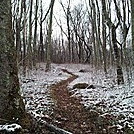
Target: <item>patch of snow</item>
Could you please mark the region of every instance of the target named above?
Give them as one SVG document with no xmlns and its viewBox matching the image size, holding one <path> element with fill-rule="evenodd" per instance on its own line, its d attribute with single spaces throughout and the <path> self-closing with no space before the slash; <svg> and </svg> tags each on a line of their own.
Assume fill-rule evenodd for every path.
<svg viewBox="0 0 134 134">
<path fill-rule="evenodd" d="M 122 126 L 118 124 L 117 126 L 116 124 L 117 129 L 120 130 L 124 128 Z"/>
<path fill-rule="evenodd" d="M 21 74 L 20 76 L 21 88 L 22 89 L 24 98 L 25 98 L 27 110 L 35 115 L 36 117 L 41 116 L 46 112 L 52 112 L 53 100 L 52 100 L 50 95 L 49 86 L 63 80 L 67 79 L 70 75 L 62 72 L 62 69 L 66 69 L 74 74 L 80 76 L 68 85 L 69 89 L 73 94 L 73 96 L 80 96 L 82 100 L 81 103 L 87 108 L 97 108 L 101 110 L 104 114 L 106 113 L 110 113 L 115 115 L 119 117 L 118 126 L 116 127 L 120 128 L 125 126 L 125 122 L 129 122 L 129 124 L 133 129 L 134 127 L 134 79 L 131 78 L 130 82 L 129 83 L 127 73 L 124 69 L 125 78 L 125 82 L 126 84 L 118 86 L 116 83 L 116 72 L 114 68 L 109 69 L 107 74 L 106 76 L 102 69 L 97 70 L 95 69 L 89 65 L 77 64 L 52 64 L 52 70 L 49 72 L 45 72 L 45 65 L 43 64 L 39 64 L 39 68 L 36 70 L 31 70 L 27 76 L 23 78 Z M 72 89 L 75 84 L 77 84 L 78 83 L 86 83 L 90 85 L 92 85 L 96 87 L 95 89 Z M 84 72 L 80 72 L 80 70 L 85 70 Z"/>
<path fill-rule="evenodd" d="M 0 125 L 0 131 L 13 132 L 18 129 L 19 129 L 23 128 L 19 125 L 14 123 L 15 124 L 5 125 Z"/>
<path fill-rule="evenodd" d="M 62 67 L 55 64 L 52 64 L 52 70 L 49 72 L 45 72 L 45 64 L 39 64 L 37 70 L 34 69 L 27 72 L 26 77 L 20 74 L 19 79 L 20 77 L 20 84 L 24 99 L 26 107 L 27 110 L 31 113 L 36 116 L 42 116 L 40 115 L 44 113 L 42 112 L 52 112 L 52 106 L 54 105 L 53 101 L 50 96 L 50 92 L 49 88 L 51 85 L 56 83 L 62 80 L 63 80 L 67 79 L 70 75 L 61 71 Z"/>
<path fill-rule="evenodd" d="M 81 69 L 87 70 L 89 71 L 83 72 L 79 72 L 80 68 L 78 69 L 75 69 L 73 72 L 79 76 L 79 77 L 69 84 L 69 86 L 68 86 L 70 90 L 73 94 L 73 96 L 81 96 L 82 100 L 81 102 L 85 107 L 89 108 L 93 108 L 95 107 L 102 110 L 103 113 L 108 113 L 106 112 L 113 114 L 117 116 L 121 116 L 125 118 L 127 122 L 128 121 L 129 121 L 129 125 L 134 128 L 134 84 L 134 80 L 131 79 L 131 83 L 127 83 L 127 78 L 126 74 L 128 73 L 125 73 L 125 78 L 126 84 L 118 86 L 116 83 L 116 77 L 115 70 L 111 68 L 106 76 L 101 69 L 99 70 L 97 70 L 93 68 L 89 65 L 83 65 L 83 67 L 80 63 L 79 67 L 81 67 Z M 97 88 L 93 89 L 86 89 L 88 88 L 82 89 L 73 89 L 73 86 L 79 83 L 86 83 L 90 85 L 93 85 Z M 73 71 L 73 67 L 69 66 L 71 68 Z M 77 67 L 78 68 L 78 64 Z M 132 125 L 131 123 L 132 121 Z"/>
</svg>

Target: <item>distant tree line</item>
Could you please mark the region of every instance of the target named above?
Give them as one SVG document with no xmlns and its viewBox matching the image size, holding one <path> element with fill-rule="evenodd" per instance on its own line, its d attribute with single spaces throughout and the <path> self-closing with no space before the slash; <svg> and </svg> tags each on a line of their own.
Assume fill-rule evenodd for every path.
<svg viewBox="0 0 134 134">
<path fill-rule="evenodd" d="M 12 123 L 17 122 L 17 123 L 24 122 L 27 117 L 24 104 L 20 92 L 19 82 L 18 75 L 18 67 L 23 66 L 23 74 L 25 75 L 28 69 L 36 68 L 37 63 L 44 62 L 46 63 L 46 71 L 49 71 L 51 68 L 51 63 L 85 63 L 90 64 L 94 67 L 98 69 L 102 67 L 107 75 L 109 67 L 113 67 L 116 69 L 117 79 L 117 84 L 124 84 L 124 70 L 125 68 L 129 81 L 132 77 L 132 73 L 134 65 L 134 0 L 89 0 L 86 2 L 77 4 L 72 8 L 71 0 L 67 0 L 67 4 L 62 3 L 62 0 L 60 3 L 64 13 L 66 22 L 66 30 L 63 26 L 63 21 L 60 19 L 59 21 L 54 15 L 54 6 L 55 0 L 51 0 L 48 8 L 44 9 L 42 0 L 11 0 L 1 0 L 0 3 L 0 124 Z M 60 29 L 60 34 L 57 36 L 52 34 L 53 28 L 53 22 L 54 18 Z"/>
<path fill-rule="evenodd" d="M 112 66 L 116 66 L 117 74 L 117 80 L 118 84 L 124 83 L 123 72 L 122 68 L 125 67 L 130 69 L 133 63 L 134 41 L 133 42 L 134 28 L 133 5 L 133 1 L 127 0 L 90 0 L 79 3 L 74 6 L 70 0 L 67 0 L 66 4 L 61 1 L 60 0 L 60 4 L 63 10 L 64 16 L 64 22 L 66 22 L 66 28 L 64 28 L 62 18 L 56 18 L 54 15 L 55 11 L 53 9 L 55 0 L 51 0 L 48 8 L 44 6 L 42 0 L 13 0 L 12 6 L 14 35 L 16 43 L 15 42 L 17 53 L 18 64 L 23 66 L 24 74 L 27 68 L 31 69 L 36 66 L 37 63 L 42 62 L 47 62 L 46 71 L 50 70 L 51 63 L 86 63 L 91 65 L 97 68 L 103 67 L 105 73 L 108 73 L 108 68 Z M 52 36 L 53 27 L 53 20 L 56 22 L 60 29 L 60 34 Z M 132 25 L 132 35 L 131 32 L 131 23 Z"/>
</svg>

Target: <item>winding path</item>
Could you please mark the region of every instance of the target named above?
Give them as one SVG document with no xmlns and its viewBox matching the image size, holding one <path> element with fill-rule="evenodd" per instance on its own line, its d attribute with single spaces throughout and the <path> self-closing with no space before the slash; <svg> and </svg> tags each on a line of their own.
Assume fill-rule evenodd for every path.
<svg viewBox="0 0 134 134">
<path fill-rule="evenodd" d="M 70 92 L 69 91 L 67 87 L 69 83 L 76 79 L 78 76 L 75 75 L 68 71 L 63 69 L 62 71 L 66 72 L 67 73 L 72 75 L 66 80 L 63 80 L 60 82 L 56 84 L 51 87 L 51 95 L 54 100 L 55 104 L 55 109 L 54 107 L 53 115 L 51 115 L 52 120 L 54 121 L 51 123 L 57 126 L 73 133 L 74 134 L 99 134 L 99 132 L 97 132 L 97 129 L 95 123 L 92 121 L 94 120 L 91 116 L 91 115 L 87 109 L 86 111 L 84 107 L 80 102 L 80 98 L 72 97 Z"/>
</svg>

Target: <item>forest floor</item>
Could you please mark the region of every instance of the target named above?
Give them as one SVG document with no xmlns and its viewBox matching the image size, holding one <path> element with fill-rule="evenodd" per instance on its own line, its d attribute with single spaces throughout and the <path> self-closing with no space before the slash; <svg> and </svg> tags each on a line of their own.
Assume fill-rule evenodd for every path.
<svg viewBox="0 0 134 134">
<path fill-rule="evenodd" d="M 69 78 L 51 86 L 50 91 L 51 89 L 52 100 L 53 98 L 56 105 L 54 108 L 53 113 L 51 116 L 51 123 L 70 132 L 71 132 L 74 134 L 103 134 L 108 133 L 108 125 L 110 125 L 111 124 L 107 124 L 106 126 L 99 126 L 98 123 L 97 119 L 99 115 L 97 112 L 93 111 L 92 112 L 88 110 L 85 109 L 84 105 L 81 104 L 81 98 L 79 97 L 72 96 L 68 89 L 68 85 L 78 77 L 78 76 L 71 73 L 64 69 L 63 70 L 63 71 L 71 75 Z"/>
<path fill-rule="evenodd" d="M 28 72 L 27 76 L 20 75 L 20 79 L 21 87 L 25 101 L 27 110 L 34 118 L 43 123 L 44 121 L 55 126 L 55 127 L 63 129 L 70 132 L 74 134 L 113 134 L 133 134 L 134 130 L 134 106 L 133 100 L 134 88 L 133 79 L 131 85 L 128 84 L 119 86 L 115 84 L 115 74 L 113 69 L 108 72 L 110 73 L 106 76 L 102 72 L 102 70 L 97 71 L 89 65 L 75 64 L 53 64 L 51 72 L 45 72 L 45 64 L 39 66 L 37 70 L 32 70 Z M 31 134 L 39 134 L 37 133 L 46 134 L 50 134 L 51 132 L 46 130 L 44 126 L 41 126 L 40 130 Z M 77 88 L 79 87 L 74 88 L 75 85 L 81 83 L 86 83 L 90 88 L 83 87 Z M 61 134 L 57 132 L 56 134 Z"/>
</svg>

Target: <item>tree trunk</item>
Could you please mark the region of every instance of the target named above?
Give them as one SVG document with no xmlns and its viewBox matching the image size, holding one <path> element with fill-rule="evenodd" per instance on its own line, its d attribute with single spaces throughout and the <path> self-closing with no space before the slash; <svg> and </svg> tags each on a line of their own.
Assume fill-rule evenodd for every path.
<svg viewBox="0 0 134 134">
<path fill-rule="evenodd" d="M 24 104 L 22 100 L 21 96 L 19 92 L 19 83 L 17 73 L 16 52 L 14 46 L 13 36 L 11 14 L 11 0 L 4 0 L 0 1 L 0 43 L 0 117 L 1 119 L 10 120 L 10 121 L 15 120 L 18 118 L 20 119 L 24 113 Z"/>
<path fill-rule="evenodd" d="M 70 0 L 69 3 L 67 10 L 67 25 L 68 37 L 67 36 L 68 40 L 68 54 L 69 58 L 68 56 L 68 62 L 71 62 L 72 60 L 71 56 L 72 58 L 71 51 L 71 43 L 70 30 L 70 16 L 69 18 L 70 14 Z"/>
<path fill-rule="evenodd" d="M 104 13 L 107 23 L 107 24 L 111 30 L 112 39 L 112 43 L 114 52 L 116 67 L 117 75 L 117 81 L 118 85 L 123 84 L 124 84 L 124 80 L 122 68 L 121 63 L 121 58 L 119 54 L 119 50 L 117 44 L 117 39 L 116 30 L 118 26 L 119 22 L 118 22 L 116 26 L 115 25 L 111 20 L 112 19 L 108 17 L 108 14 L 106 10 L 106 5 L 105 0 L 102 0 L 102 6 L 104 6 L 104 11 L 105 15 Z"/>
<path fill-rule="evenodd" d="M 42 16 L 43 18 L 43 13 L 42 0 L 41 1 L 40 9 L 41 11 L 40 24 L 40 45 L 39 49 L 40 47 L 39 51 L 40 55 L 39 54 L 40 58 L 40 61 L 43 62 L 44 62 L 44 51 L 43 38 L 43 28 L 42 27 L 43 23 L 42 18 L 43 20 Z"/>
<path fill-rule="evenodd" d="M 131 14 L 132 28 L 132 44 L 133 54 L 134 56 L 134 0 L 131 0 Z"/>
<path fill-rule="evenodd" d="M 20 57 L 21 45 L 20 32 L 20 19 L 17 19 L 16 17 L 16 43 L 17 57 L 17 62 L 19 63 L 21 61 Z"/>
<path fill-rule="evenodd" d="M 36 0 L 35 14 L 35 24 L 34 35 L 33 48 L 33 66 L 36 66 L 37 60 L 37 27 L 38 15 L 37 17 L 38 13 L 37 15 L 38 11 L 38 6 L 39 2 L 40 1 Z"/>
<path fill-rule="evenodd" d="M 25 0 L 23 0 L 24 16 L 23 25 L 23 74 L 25 77 L 26 73 L 26 4 Z"/>
<path fill-rule="evenodd" d="M 90 8 L 91 6 L 91 16 L 92 20 L 91 18 L 92 30 L 92 39 L 94 51 L 93 59 L 93 63 L 95 67 L 98 67 L 98 55 L 97 57 L 98 53 L 97 55 L 97 49 L 96 36 L 96 14 L 94 1 L 90 0 L 89 3 Z"/>
<path fill-rule="evenodd" d="M 33 0 L 30 0 L 30 6 L 29 19 L 29 38 L 28 42 L 29 40 L 28 45 L 28 66 L 31 70 L 32 68 L 32 45 L 31 47 L 32 39 L 32 12 L 33 4 Z"/>
<path fill-rule="evenodd" d="M 103 54 L 103 60 L 104 72 L 107 73 L 107 69 L 106 58 L 106 50 L 107 52 L 106 47 L 106 27 L 105 20 L 106 22 L 105 16 L 106 15 L 104 15 L 106 10 L 105 7 L 105 5 L 104 7 L 102 3 L 102 37 L 103 41 L 101 42 L 103 42 L 102 46 Z"/>
<path fill-rule="evenodd" d="M 53 10 L 55 0 L 51 0 L 51 6 L 50 13 L 49 24 L 48 35 L 48 39 L 47 50 L 46 54 L 47 52 L 46 61 L 47 59 L 46 64 L 46 71 L 50 71 L 51 69 L 51 42 L 52 28 L 52 24 Z"/>
<path fill-rule="evenodd" d="M 112 40 L 114 52 L 116 65 L 117 69 L 116 67 L 117 75 L 117 81 L 118 85 L 123 84 L 124 84 L 123 71 L 122 70 L 121 63 L 121 59 L 119 54 L 118 45 L 117 47 L 116 33 L 116 28 L 113 24 L 111 29 L 112 31 Z"/>
</svg>

